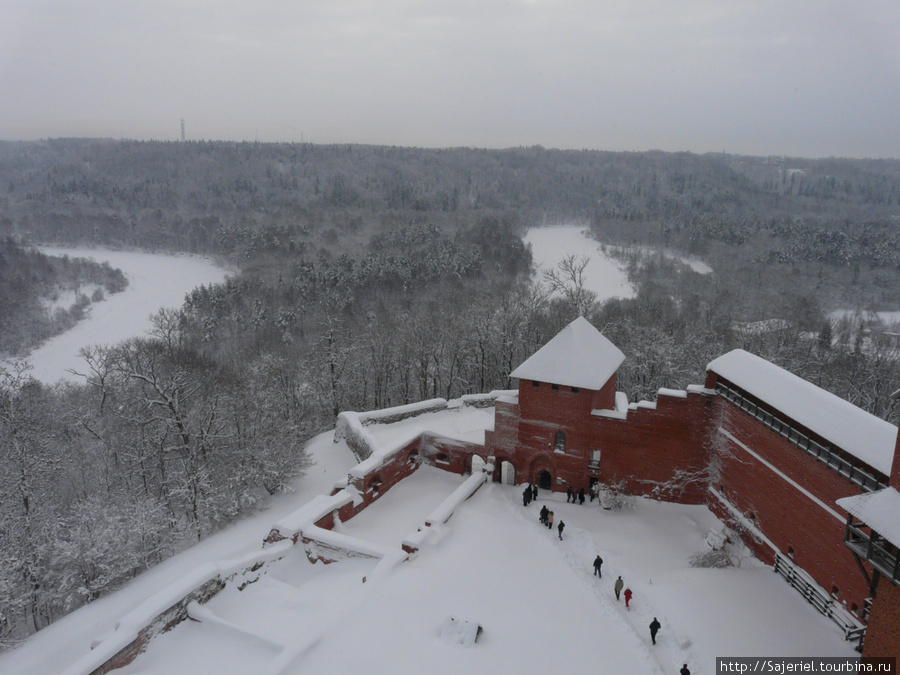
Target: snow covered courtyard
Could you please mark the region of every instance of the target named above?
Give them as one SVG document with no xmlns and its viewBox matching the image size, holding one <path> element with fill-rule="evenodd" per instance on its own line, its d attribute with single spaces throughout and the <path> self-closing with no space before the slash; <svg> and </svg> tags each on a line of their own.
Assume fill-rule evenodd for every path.
<svg viewBox="0 0 900 675">
<path fill-rule="evenodd" d="M 706 536 L 719 522 L 706 507 L 665 504 L 639 498 L 629 510 L 605 511 L 596 504 L 568 505 L 564 495 L 544 492 L 528 508 L 522 507 L 521 487 L 487 483 L 424 543 L 417 556 L 373 577 L 374 559 L 346 559 L 329 565 L 309 563 L 299 545 L 242 592 L 232 585 L 192 612 L 194 618 L 157 637 L 133 663 L 116 672 L 129 675 L 270 673 L 274 675 L 330 672 L 397 673 L 597 672 L 606 673 L 674 673 L 686 662 L 694 673 L 714 673 L 715 656 L 855 656 L 838 627 L 815 611 L 770 568 L 746 559 L 739 568 L 701 569 L 688 566 L 690 555 L 707 549 Z M 0 672 L 57 675 L 89 652 L 90 641 L 110 632 L 117 621 L 138 604 L 202 564 L 258 550 L 272 523 L 340 480 L 355 463 L 347 446 L 328 433 L 315 438 L 309 449 L 318 462 L 298 484 L 296 493 L 275 499 L 269 509 L 243 521 L 150 570 L 119 591 L 78 610 L 30 638 L 24 646 L 0 655 Z M 425 465 L 337 530 L 395 549 L 466 478 Z M 410 424 L 461 431 L 491 416 L 484 410 L 470 410 L 467 414 L 441 413 L 422 415 L 397 425 L 369 426 L 385 439 Z M 485 630 L 474 646 L 451 644 L 441 638 L 442 624 L 450 617 L 480 623 Z M 544 503 L 566 524 L 562 538 L 538 523 L 538 512 Z M 634 593 L 631 611 L 615 599 L 612 585 L 619 574 Z M 663 624 L 655 646 L 650 644 L 648 625 L 655 616 Z M 602 580 L 593 576 L 592 563 L 598 553 L 604 560 Z"/>
<path fill-rule="evenodd" d="M 348 559 L 329 565 L 309 564 L 300 546 L 245 591 L 229 587 L 195 613 L 195 618 L 156 639 L 145 654 L 120 672 L 131 675 L 174 673 L 274 673 L 282 674 L 336 672 L 381 673 L 540 672 L 673 673 L 686 662 L 694 673 L 714 673 L 715 656 L 855 656 L 836 626 L 820 615 L 769 568 L 747 560 L 740 568 L 699 569 L 688 566 L 690 554 L 707 549 L 706 535 L 719 522 L 705 507 L 672 505 L 637 499 L 634 508 L 617 512 L 566 503 L 564 495 L 545 492 L 527 508 L 521 505 L 521 488 L 488 484 L 461 506 L 431 545 L 381 578 L 362 581 L 375 568 L 375 560 Z M 340 529 L 343 533 L 395 548 L 464 478 L 425 466 Z M 481 623 L 485 632 L 473 647 L 446 643 L 439 634 L 447 616 Z M 536 521 L 543 503 L 567 524 L 562 539 Z M 635 592 L 630 610 L 612 594 L 617 575 Z M 648 625 L 656 616 L 663 625 L 654 647 L 650 642 Z M 592 563 L 598 552 L 604 559 L 602 580 L 593 576 Z"/>
</svg>

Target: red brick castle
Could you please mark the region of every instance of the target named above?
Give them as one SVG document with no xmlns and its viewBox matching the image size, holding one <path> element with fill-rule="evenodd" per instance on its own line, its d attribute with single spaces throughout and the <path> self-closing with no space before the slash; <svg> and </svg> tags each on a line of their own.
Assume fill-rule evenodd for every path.
<svg viewBox="0 0 900 675">
<path fill-rule="evenodd" d="M 496 480 L 512 483 L 532 483 L 551 490 L 588 489 L 596 482 L 667 501 L 705 504 L 739 532 L 758 557 L 771 565 L 823 612 L 843 627 L 849 640 L 864 637 L 865 656 L 899 656 L 900 652 L 900 448 L 898 428 L 742 349 L 730 352 L 709 363 L 705 385 L 679 390 L 661 389 L 656 402 L 629 403 L 616 386 L 616 374 L 626 356 L 586 320 L 579 317 L 511 373 L 519 381 L 518 394 L 502 396 L 496 400 L 494 429 L 486 432 L 484 453 L 495 458 Z"/>
</svg>

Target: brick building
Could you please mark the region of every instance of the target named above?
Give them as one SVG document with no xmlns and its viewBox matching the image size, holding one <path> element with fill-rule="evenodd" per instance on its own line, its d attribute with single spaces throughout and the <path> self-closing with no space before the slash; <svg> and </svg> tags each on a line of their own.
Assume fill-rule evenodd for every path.
<svg viewBox="0 0 900 675">
<path fill-rule="evenodd" d="M 511 373 L 519 382 L 517 395 L 502 396 L 496 400 L 494 429 L 485 434 L 485 451 L 496 459 L 496 481 L 532 484 L 559 491 L 588 489 L 596 482 L 616 486 L 628 492 L 683 503 L 705 503 L 744 537 L 754 553 L 803 591 L 820 610 L 844 627 L 848 640 L 857 637 L 866 621 L 870 624 L 865 654 L 900 655 L 900 598 L 898 566 L 900 538 L 900 454 L 897 428 L 767 361 L 738 349 L 710 362 L 704 386 L 693 385 L 684 390 L 660 389 L 656 402 L 629 403 L 616 386 L 616 373 L 626 357 L 585 319 L 579 317 Z M 877 522 L 866 522 L 873 510 L 860 507 L 879 494 Z"/>
</svg>

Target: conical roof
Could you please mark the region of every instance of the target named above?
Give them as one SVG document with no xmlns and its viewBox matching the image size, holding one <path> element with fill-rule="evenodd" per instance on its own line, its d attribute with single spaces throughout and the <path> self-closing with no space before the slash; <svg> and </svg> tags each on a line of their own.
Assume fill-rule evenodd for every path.
<svg viewBox="0 0 900 675">
<path fill-rule="evenodd" d="M 578 317 L 511 373 L 511 377 L 595 390 L 599 390 L 613 376 L 625 359 L 624 354 L 583 317 Z"/>
</svg>

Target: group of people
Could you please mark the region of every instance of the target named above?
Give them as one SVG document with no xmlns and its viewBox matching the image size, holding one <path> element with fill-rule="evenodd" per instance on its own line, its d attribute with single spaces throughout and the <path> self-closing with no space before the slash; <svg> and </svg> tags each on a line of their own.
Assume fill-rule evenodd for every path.
<svg viewBox="0 0 900 675">
<path fill-rule="evenodd" d="M 614 584 L 613 588 L 617 602 L 624 596 L 626 609 L 630 610 L 630 604 L 633 594 L 631 588 L 625 588 L 624 582 L 620 574 Z M 544 504 L 541 508 L 539 516 L 539 522 L 552 530 L 554 522 L 554 513 Z M 567 503 L 585 504 L 585 492 L 583 488 L 578 492 L 569 487 L 567 491 Z M 538 489 L 536 485 L 528 484 L 523 494 L 523 505 L 527 507 L 538 496 Z M 655 616 L 649 626 L 652 644 L 656 645 L 656 636 L 662 625 Z M 602 570 L 603 560 L 599 553 L 593 561 L 594 574 L 602 580 Z M 557 526 L 560 541 L 566 524 L 561 519 Z M 691 675 L 686 663 L 680 671 L 680 675 Z M 591 493 L 591 502 L 597 495 L 592 488 Z"/>
<path fill-rule="evenodd" d="M 577 503 L 583 505 L 585 501 L 585 491 L 583 487 L 577 492 L 570 486 L 567 490 L 567 503 Z M 593 495 L 592 500 L 593 502 Z"/>
<path fill-rule="evenodd" d="M 544 525 L 549 529 L 553 529 L 554 517 L 554 513 L 548 509 L 546 505 L 543 505 L 539 515 L 539 522 Z M 560 541 L 562 539 L 562 535 L 565 528 L 565 524 L 561 519 L 557 526 Z"/>
</svg>

